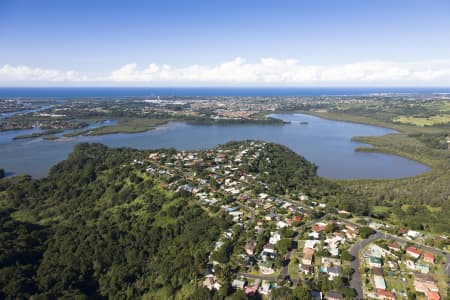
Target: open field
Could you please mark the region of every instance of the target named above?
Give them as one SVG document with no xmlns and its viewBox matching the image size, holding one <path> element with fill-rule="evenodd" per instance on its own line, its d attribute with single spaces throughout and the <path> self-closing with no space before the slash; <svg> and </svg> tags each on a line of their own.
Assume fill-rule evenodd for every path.
<svg viewBox="0 0 450 300">
<path fill-rule="evenodd" d="M 87 131 L 81 131 L 68 134 L 63 136 L 70 137 L 81 135 L 102 135 L 120 133 L 137 133 L 146 131 L 151 130 L 160 125 L 166 124 L 170 120 L 166 119 L 158 119 L 136 118 L 130 119 L 120 119 L 116 125 L 110 126 L 104 126 Z"/>
<path fill-rule="evenodd" d="M 403 116 L 393 119 L 393 122 L 405 124 L 409 124 L 422 127 L 426 126 L 430 126 L 440 124 L 446 124 L 450 123 L 450 115 L 435 115 L 437 116 L 425 117 L 411 117 Z"/>
</svg>

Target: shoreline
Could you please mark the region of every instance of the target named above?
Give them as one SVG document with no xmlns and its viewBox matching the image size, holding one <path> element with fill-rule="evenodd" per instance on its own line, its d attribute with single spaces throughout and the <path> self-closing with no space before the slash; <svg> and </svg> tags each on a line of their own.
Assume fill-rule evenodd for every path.
<svg viewBox="0 0 450 300">
<path fill-rule="evenodd" d="M 428 167 L 429 170 L 417 175 L 397 178 L 350 179 L 346 180 L 340 179 L 329 179 L 338 182 L 358 183 L 369 182 L 383 182 L 388 181 L 392 182 L 411 179 L 424 178 L 440 174 L 443 169 L 439 162 L 433 163 L 424 157 L 425 156 L 418 157 L 408 152 L 389 148 L 376 141 L 376 139 L 381 138 L 377 136 L 353 136 L 352 141 L 366 144 L 371 146 L 374 148 L 364 147 L 356 147 L 355 152 L 361 152 L 374 153 L 397 156 L 419 163 Z M 397 131 L 394 133 L 381 136 L 382 137 L 390 135 L 406 135 L 409 133 L 404 131 L 404 127 L 411 129 L 412 126 L 404 125 L 392 125 L 375 120 L 366 119 L 362 121 L 360 118 L 347 115 L 339 115 L 327 113 L 322 113 L 307 111 L 286 111 L 274 112 L 277 113 L 295 113 L 313 116 L 333 121 L 354 123 L 357 124 L 380 127 Z M 412 131 L 415 132 L 414 128 Z"/>
<path fill-rule="evenodd" d="M 83 135 L 87 137 L 104 136 L 118 134 L 126 134 L 132 135 L 150 131 L 157 130 L 160 128 L 164 128 L 168 124 L 173 122 L 178 123 L 182 123 L 190 125 L 216 125 L 220 126 L 237 125 L 244 126 L 253 124 L 247 122 L 245 123 L 219 123 L 197 124 L 189 122 L 182 120 L 176 120 L 172 121 L 168 120 L 160 120 L 164 122 L 162 122 L 154 127 L 137 132 L 119 132 L 121 131 L 96 134 Z M 381 154 L 387 154 L 398 157 L 410 160 L 422 165 L 426 166 L 427 170 L 423 171 L 416 175 L 411 175 L 403 177 L 398 177 L 390 178 L 392 177 L 356 178 L 350 178 L 346 179 L 332 178 L 322 177 L 332 180 L 342 180 L 346 181 L 363 180 L 396 180 L 404 178 L 408 178 L 422 175 L 430 172 L 431 166 L 428 164 L 418 160 L 412 159 L 405 155 L 399 155 L 399 153 L 395 153 L 387 151 L 379 151 L 376 149 L 369 152 L 378 152 Z M 79 132 L 75 135 L 70 137 L 68 136 L 59 136 L 56 138 L 47 139 L 48 142 L 56 142 L 61 143 L 77 141 L 77 136 L 82 136 L 81 132 Z M 270 118 L 271 122 L 267 125 L 281 125 L 288 124 L 290 123 L 278 118 Z M 252 125 L 265 125 L 265 123 L 258 122 Z M 371 143 L 366 141 L 361 141 L 361 142 L 371 146 Z M 345 122 L 340 120 L 331 120 L 337 122 Z M 284 112 L 290 114 L 294 114 L 295 112 Z M 116 126 L 109 126 L 107 127 L 112 129 Z M 319 116 L 316 116 L 325 120 L 328 118 L 323 118 Z M 272 114 L 279 112 L 271 112 Z M 355 151 L 359 151 L 358 149 L 354 149 Z M 298 113 L 305 113 L 303 112 L 296 112 Z M 274 124 L 272 120 L 276 121 Z M 299 155 L 303 155 L 300 152 Z M 376 127 L 378 126 L 372 125 Z M 354 136 L 352 140 L 355 138 Z"/>
</svg>

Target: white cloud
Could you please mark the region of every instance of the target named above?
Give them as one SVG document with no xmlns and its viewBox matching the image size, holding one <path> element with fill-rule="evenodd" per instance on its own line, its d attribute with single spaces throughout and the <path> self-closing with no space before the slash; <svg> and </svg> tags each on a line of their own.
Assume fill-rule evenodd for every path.
<svg viewBox="0 0 450 300">
<path fill-rule="evenodd" d="M 27 66 L 12 66 L 7 64 L 0 68 L 0 81 L 64 81 L 69 82 L 82 80 L 88 78 L 83 78 L 76 72 L 71 70 L 71 71 L 62 72 L 54 69 L 32 68 Z"/>
<path fill-rule="evenodd" d="M 335 65 L 311 65 L 301 64 L 298 60 L 287 59 L 264 58 L 255 63 L 248 63 L 245 59 L 238 57 L 233 60 L 214 66 L 198 65 L 176 68 L 166 65 L 153 64 L 140 69 L 136 64 L 127 64 L 111 73 L 110 80 L 117 82 L 163 83 L 167 82 L 180 83 L 245 84 L 319 84 L 323 83 L 340 84 L 409 84 L 417 83 L 430 84 L 450 83 L 450 61 L 432 62 L 398 63 L 394 62 L 377 60 Z"/>
<path fill-rule="evenodd" d="M 70 83 L 121 85 L 248 85 L 359 85 L 450 85 L 450 60 L 446 61 L 409 62 L 411 63 L 376 60 L 330 65 L 319 65 L 305 64 L 293 59 L 263 58 L 256 62 L 247 62 L 244 58 L 238 57 L 232 60 L 212 66 L 195 64 L 181 67 L 175 67 L 164 64 L 152 64 L 140 67 L 137 63 L 126 64 L 106 75 L 101 77 L 93 77 L 83 76 L 74 71 L 62 71 L 51 69 L 5 65 L 0 68 L 0 84 L 15 82 L 23 83 L 44 82 L 53 83 L 57 82 Z"/>
</svg>

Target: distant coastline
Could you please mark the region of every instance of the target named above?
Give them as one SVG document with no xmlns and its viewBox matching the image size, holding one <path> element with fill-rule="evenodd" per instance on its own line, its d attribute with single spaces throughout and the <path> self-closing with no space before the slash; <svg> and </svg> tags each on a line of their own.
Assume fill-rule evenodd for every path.
<svg viewBox="0 0 450 300">
<path fill-rule="evenodd" d="M 0 99 L 14 99 L 18 98 L 35 99 L 47 98 L 58 99 L 101 98 L 109 98 L 113 99 L 127 97 L 155 97 L 159 96 L 166 97 L 203 97 L 228 96 L 232 97 L 269 96 L 278 97 L 301 96 L 341 96 L 387 94 L 433 94 L 446 95 L 450 93 L 450 87 L 426 87 L 421 88 L 409 87 L 0 87 Z"/>
</svg>

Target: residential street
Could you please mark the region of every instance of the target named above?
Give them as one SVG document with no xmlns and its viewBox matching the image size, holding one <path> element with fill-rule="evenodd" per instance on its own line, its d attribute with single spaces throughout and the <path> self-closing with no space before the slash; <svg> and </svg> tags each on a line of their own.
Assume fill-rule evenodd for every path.
<svg viewBox="0 0 450 300">
<path fill-rule="evenodd" d="M 352 246 L 350 250 L 350 254 L 356 258 L 351 262 L 351 266 L 354 270 L 350 283 L 350 286 L 355 290 L 357 294 L 356 299 L 363 299 L 362 282 L 361 276 L 359 268 L 360 268 L 360 263 L 359 254 L 360 250 L 375 240 L 382 239 L 383 235 L 378 232 L 368 238 L 361 241 Z"/>
<path fill-rule="evenodd" d="M 392 240 L 403 244 L 407 242 L 413 244 L 419 249 L 438 255 L 444 255 L 446 259 L 446 264 L 443 271 L 450 277 L 450 253 L 429 246 L 423 245 L 407 239 L 386 233 L 378 230 L 368 238 L 360 241 L 352 246 L 348 252 L 355 258 L 351 263 L 351 267 L 355 270 L 351 277 L 350 283 L 350 287 L 356 291 L 356 295 L 355 299 L 363 299 L 362 278 L 360 268 L 361 263 L 359 257 L 360 251 L 369 244 L 377 240 Z M 284 279 L 288 274 L 288 263 L 281 268 L 280 276 L 264 275 L 257 275 L 245 273 L 239 273 L 237 274 L 246 278 L 274 281 L 282 278 Z M 240 206 L 251 212 L 251 218 L 254 218 L 254 212 L 251 208 L 241 204 Z M 343 222 L 358 227 L 362 226 L 344 219 L 340 219 Z M 291 251 L 286 252 L 286 261 L 289 262 L 291 255 Z M 308 226 L 318 221 L 316 220 L 305 225 Z M 292 280 L 295 282 L 298 280 Z"/>
<path fill-rule="evenodd" d="M 447 276 L 450 276 L 450 253 L 429 246 L 423 245 L 407 239 L 379 231 L 375 231 L 377 232 L 368 238 L 361 241 L 355 244 L 350 250 L 350 254 L 355 257 L 351 265 L 354 270 L 350 283 L 350 286 L 356 290 L 357 294 L 356 299 L 363 299 L 362 282 L 360 271 L 359 272 L 360 267 L 359 252 L 366 246 L 372 242 L 379 240 L 392 240 L 396 241 L 400 243 L 404 243 L 408 242 L 415 245 L 419 249 L 432 253 L 436 255 L 444 255 L 446 259 L 446 264 L 444 270 Z M 354 226 L 361 227 L 361 225 L 345 220 L 341 219 L 342 222 L 347 223 Z"/>
<path fill-rule="evenodd" d="M 380 233 L 381 235 L 382 236 L 378 239 L 392 240 L 396 241 L 400 243 L 409 243 L 413 244 L 419 249 L 424 250 L 431 253 L 435 255 L 444 256 L 446 259 L 446 264 L 444 268 L 444 272 L 445 272 L 447 276 L 450 276 L 450 252 L 449 252 L 419 243 L 416 242 L 402 237 L 397 236 L 377 230 L 376 233 Z M 339 220 L 343 222 L 354 226 L 361 227 L 361 225 L 353 222 L 348 221 L 344 219 Z"/>
</svg>

